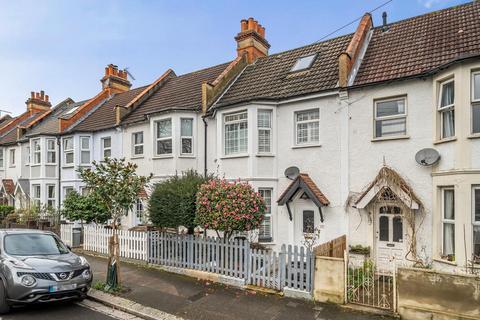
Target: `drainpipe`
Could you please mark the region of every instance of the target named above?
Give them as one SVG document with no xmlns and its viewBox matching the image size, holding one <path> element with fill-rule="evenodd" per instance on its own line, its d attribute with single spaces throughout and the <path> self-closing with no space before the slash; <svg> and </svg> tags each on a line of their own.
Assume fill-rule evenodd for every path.
<svg viewBox="0 0 480 320">
<path fill-rule="evenodd" d="M 56 139 L 57 141 L 57 155 L 56 153 L 57 159 L 57 175 L 58 182 L 57 184 L 58 200 L 57 209 L 59 213 L 61 209 L 61 168 L 60 145 L 60 138 L 58 135 Z M 61 221 L 61 216 L 60 219 Z"/>
<path fill-rule="evenodd" d="M 206 179 L 207 177 L 207 134 L 208 124 L 205 116 L 202 116 L 202 120 L 204 124 L 204 175 Z"/>
</svg>

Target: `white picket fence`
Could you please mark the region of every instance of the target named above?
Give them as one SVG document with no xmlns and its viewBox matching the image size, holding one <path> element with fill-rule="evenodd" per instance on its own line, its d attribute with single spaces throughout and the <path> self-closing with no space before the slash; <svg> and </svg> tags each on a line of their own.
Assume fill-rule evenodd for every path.
<svg viewBox="0 0 480 320">
<path fill-rule="evenodd" d="M 63 242 L 66 244 L 70 246 L 73 246 L 73 225 L 71 224 L 62 224 L 60 230 L 60 236 Z"/>
<path fill-rule="evenodd" d="M 126 258 L 146 261 L 148 258 L 148 240 L 146 232 L 123 230 L 117 230 L 120 244 L 120 256 Z M 103 254 L 108 254 L 108 240 L 113 234 L 113 230 L 105 228 L 102 226 L 84 226 L 84 240 L 83 246 L 84 250 L 96 252 Z"/>
</svg>

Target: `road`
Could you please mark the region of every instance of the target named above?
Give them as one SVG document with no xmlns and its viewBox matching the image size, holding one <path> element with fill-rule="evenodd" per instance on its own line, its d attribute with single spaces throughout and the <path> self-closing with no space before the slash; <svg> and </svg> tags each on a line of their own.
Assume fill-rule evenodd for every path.
<svg viewBox="0 0 480 320">
<path fill-rule="evenodd" d="M 139 318 L 94 302 L 86 300 L 87 301 L 79 303 L 65 302 L 55 304 L 37 305 L 13 309 L 9 314 L 1 316 L 0 320 L 42 320 L 46 319 L 51 320 L 82 320 L 86 319 L 91 320 L 139 320 Z"/>
</svg>

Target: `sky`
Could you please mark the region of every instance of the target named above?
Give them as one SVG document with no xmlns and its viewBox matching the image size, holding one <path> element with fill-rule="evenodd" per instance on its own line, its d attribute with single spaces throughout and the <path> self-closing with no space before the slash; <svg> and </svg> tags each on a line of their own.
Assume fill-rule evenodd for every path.
<svg viewBox="0 0 480 320">
<path fill-rule="evenodd" d="M 271 45 L 270 54 L 313 43 L 389 0 L 277 0 L 273 1 L 247 0 L 185 0 L 179 1 L 115 0 L 41 0 L 0 0 L 0 109 L 17 115 L 25 111 L 25 102 L 32 91 L 45 90 L 54 105 L 69 97 L 77 101 L 92 97 L 101 90 L 100 78 L 104 75 L 104 67 L 111 63 L 123 68 L 127 67 L 134 77 L 133 88 L 151 83 L 170 67 L 179 75 L 232 60 L 236 57 L 236 43 L 233 37 L 240 31 L 240 19 L 253 17 L 266 28 L 266 37 Z M 389 23 L 399 20 L 467 2 L 463 0 L 393 0 L 373 13 L 374 25 L 382 25 L 382 11 L 387 11 Z M 357 22 L 328 37 L 333 37 L 355 31 Z"/>
</svg>

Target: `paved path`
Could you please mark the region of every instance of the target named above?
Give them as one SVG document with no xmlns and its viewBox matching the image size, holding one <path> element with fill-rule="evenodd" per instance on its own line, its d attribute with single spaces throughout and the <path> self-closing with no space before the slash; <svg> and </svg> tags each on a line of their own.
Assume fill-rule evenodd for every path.
<svg viewBox="0 0 480 320">
<path fill-rule="evenodd" d="M 125 263 L 121 263 L 121 277 L 124 286 L 128 287 L 131 291 L 122 295 L 123 297 L 148 306 L 188 319 L 200 320 L 204 319 L 227 320 L 247 319 L 252 320 L 266 320 L 270 319 L 281 320 L 312 319 L 317 320 L 356 319 L 360 320 L 375 319 L 388 319 L 384 317 L 348 311 L 343 308 L 333 305 L 316 303 L 280 297 L 275 295 L 267 295 L 211 283 L 161 271 L 144 268 Z M 98 280 L 105 281 L 106 259 L 87 256 L 94 273 L 94 282 Z"/>
<path fill-rule="evenodd" d="M 80 303 L 66 302 L 51 304 L 44 304 L 13 309 L 9 314 L 0 317 L 1 320 L 51 320 L 113 320 L 117 319 L 124 320 L 141 320 L 138 318 L 91 301 L 86 300 L 85 302 Z"/>
</svg>

